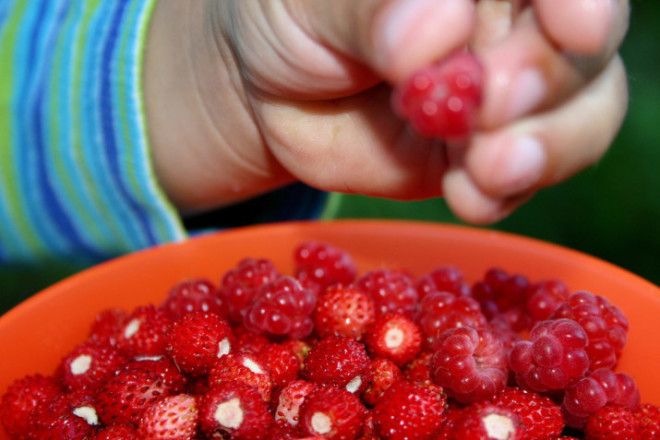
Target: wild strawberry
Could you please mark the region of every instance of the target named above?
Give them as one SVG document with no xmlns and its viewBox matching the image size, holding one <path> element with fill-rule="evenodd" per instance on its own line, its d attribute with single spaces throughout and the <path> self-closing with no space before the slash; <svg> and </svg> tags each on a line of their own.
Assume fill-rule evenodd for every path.
<svg viewBox="0 0 660 440">
<path fill-rule="evenodd" d="M 320 384 L 331 384 L 341 388 L 347 387 L 352 392 L 357 391 L 364 380 L 362 376 L 368 368 L 370 360 L 363 345 L 352 339 L 343 337 L 331 336 L 321 340 L 313 347 L 305 361 L 304 375 L 312 382 Z"/>
<path fill-rule="evenodd" d="M 28 436 L 33 428 L 32 419 L 41 406 L 45 406 L 61 392 L 57 384 L 52 378 L 39 375 L 31 375 L 15 381 L 9 386 L 2 398 L 0 405 L 0 419 L 7 433 L 13 438 L 23 438 Z"/>
<path fill-rule="evenodd" d="M 316 242 L 309 242 L 301 243 L 294 251 L 295 270 L 295 276 L 304 283 L 309 282 L 318 285 L 318 294 L 331 285 L 337 284 L 348 285 L 355 279 L 357 272 L 355 264 L 349 254 L 343 250 L 326 243 Z"/>
<path fill-rule="evenodd" d="M 422 299 L 429 294 L 435 292 L 444 292 L 453 294 L 455 296 L 464 296 L 469 294 L 469 287 L 465 280 L 461 271 L 454 267 L 440 267 L 421 277 L 417 282 L 416 287 L 419 293 L 420 298 Z"/>
<path fill-rule="evenodd" d="M 292 338 L 303 338 L 309 335 L 313 329 L 313 324 L 311 316 L 316 303 L 316 297 L 313 292 L 302 287 L 296 279 L 288 276 L 284 276 L 261 286 L 253 298 L 253 302 L 247 307 L 244 319 L 244 326 L 255 333 L 264 333 L 270 336 L 279 337 L 288 336 Z"/>
<path fill-rule="evenodd" d="M 553 313 L 568 299 L 570 292 L 566 284 L 559 280 L 549 280 L 534 284 L 529 286 L 527 295 L 526 312 L 534 322 L 550 319 Z"/>
<path fill-rule="evenodd" d="M 94 440 L 135 440 L 139 439 L 137 430 L 130 425 L 122 424 L 117 424 L 108 426 L 98 432 L 94 438 Z"/>
<path fill-rule="evenodd" d="M 228 324 L 217 315 L 210 313 L 197 312 L 188 314 L 174 322 L 168 336 L 167 351 L 182 371 L 194 376 L 207 374 L 217 359 L 232 352 L 234 345 L 234 339 L 231 329 Z"/>
<path fill-rule="evenodd" d="M 589 370 L 593 371 L 600 368 L 613 368 L 617 363 L 627 339 L 628 321 L 621 311 L 602 297 L 581 290 L 571 295 L 565 303 L 554 312 L 552 319 L 566 318 L 575 320 L 582 326 L 588 337 L 588 345 L 586 349 L 590 362 Z"/>
<path fill-rule="evenodd" d="M 433 352 L 423 352 L 415 359 L 408 364 L 407 364 L 404 371 L 404 375 L 407 380 L 414 383 L 423 384 L 430 384 L 432 381 L 432 369 L 431 365 L 433 354 Z"/>
<path fill-rule="evenodd" d="M 420 329 L 414 322 L 402 315 L 392 314 L 386 314 L 377 319 L 375 323 L 369 328 L 366 337 L 366 344 L 370 352 L 373 356 L 386 358 L 394 362 L 398 365 L 403 365 L 413 360 L 421 349 L 422 337 Z"/>
<path fill-rule="evenodd" d="M 300 408 L 299 429 L 304 435 L 319 436 L 327 439 L 340 440 L 354 440 L 361 430 L 366 411 L 357 397 L 343 389 L 325 385 L 315 388 L 305 399 Z"/>
<path fill-rule="evenodd" d="M 285 348 L 289 349 L 297 358 L 300 364 L 300 368 L 302 369 L 304 365 L 304 362 L 311 349 L 309 344 L 301 340 L 294 340 L 296 339 L 287 341 L 282 344 Z"/>
<path fill-rule="evenodd" d="M 179 394 L 164 398 L 164 399 L 154 403 L 145 410 L 139 425 L 139 434 L 143 439 L 164 440 L 176 439 L 179 440 L 188 440 L 192 439 L 196 431 L 198 418 L 198 411 L 194 396 L 183 394 Z"/>
<path fill-rule="evenodd" d="M 181 392 L 184 388 L 186 384 L 186 379 L 181 373 L 178 367 L 168 358 L 164 356 L 140 356 L 135 358 L 125 365 L 124 369 L 139 370 L 143 370 L 156 375 L 161 379 L 165 387 L 170 390 L 174 394 Z"/>
<path fill-rule="evenodd" d="M 125 323 L 128 314 L 126 311 L 119 309 L 106 309 L 97 314 L 90 329 L 89 339 L 101 345 L 105 345 L 116 346 L 118 336 Z"/>
<path fill-rule="evenodd" d="M 241 323 L 258 289 L 263 285 L 273 281 L 280 276 L 278 271 L 270 260 L 246 258 L 240 261 L 236 267 L 228 271 L 223 277 L 219 291 L 219 295 L 223 301 L 227 306 L 229 317 L 233 323 Z"/>
<path fill-rule="evenodd" d="M 370 296 L 374 303 L 375 315 L 379 316 L 390 312 L 402 314 L 413 319 L 417 311 L 418 301 L 418 294 L 411 277 L 403 272 L 384 269 L 371 271 L 365 274 L 355 282 L 356 287 Z"/>
<path fill-rule="evenodd" d="M 510 410 L 519 417 L 521 425 L 522 438 L 529 439 L 553 439 L 560 435 L 564 427 L 561 408 L 550 399 L 541 395 L 516 388 L 506 388 L 492 400 L 493 405 Z"/>
<path fill-rule="evenodd" d="M 234 327 L 235 347 L 234 353 L 247 353 L 256 355 L 267 345 L 270 343 L 269 339 L 263 335 L 254 333 L 241 326 Z"/>
<path fill-rule="evenodd" d="M 73 393 L 58 395 L 46 405 L 39 408 L 35 414 L 34 421 L 36 428 L 35 439 L 56 440 L 62 439 L 81 440 L 90 438 L 96 432 L 96 427 L 100 424 L 94 399 L 85 389 Z"/>
<path fill-rule="evenodd" d="M 192 312 L 211 313 L 217 315 L 222 318 L 225 318 L 227 314 L 226 306 L 218 293 L 218 289 L 210 280 L 203 278 L 196 278 L 181 281 L 172 287 L 165 300 L 160 307 L 163 310 L 174 320 Z"/>
<path fill-rule="evenodd" d="M 300 407 L 307 396 L 315 389 L 316 385 L 302 380 L 294 380 L 285 386 L 282 390 L 279 395 L 277 407 L 275 411 L 275 417 L 276 421 L 282 421 L 291 426 L 297 426 L 299 421 L 299 415 Z"/>
<path fill-rule="evenodd" d="M 282 345 L 276 344 L 269 344 L 262 349 L 257 356 L 259 360 L 269 374 L 274 388 L 281 388 L 296 378 L 300 369 L 300 362 L 291 350 Z"/>
<path fill-rule="evenodd" d="M 356 288 L 338 285 L 330 287 L 319 296 L 318 304 L 314 312 L 314 320 L 316 333 L 321 337 L 331 336 L 332 335 L 349 337 L 355 339 L 360 339 L 367 328 L 374 321 L 374 307 L 373 302 L 369 296 Z"/>
<path fill-rule="evenodd" d="M 392 104 L 396 113 L 409 121 L 415 130 L 424 136 L 450 139 L 465 138 L 475 126 L 476 115 L 482 99 L 482 86 L 483 68 L 476 57 L 468 53 L 458 53 L 449 57 L 444 61 L 418 71 L 396 88 L 392 98 Z"/>
<path fill-rule="evenodd" d="M 636 432 L 635 419 L 631 411 L 627 408 L 616 406 L 605 406 L 592 415 L 587 422 L 585 431 L 587 440 L 606 440 L 633 439 L 637 438 Z"/>
<path fill-rule="evenodd" d="M 155 366 L 152 361 L 130 363 L 115 375 L 107 380 L 97 395 L 98 407 L 100 419 L 106 424 L 121 423 L 138 424 L 147 406 L 165 397 L 181 391 L 168 380 L 164 378 L 162 372 L 154 371 L 151 367 Z"/>
<path fill-rule="evenodd" d="M 228 381 L 219 384 L 209 390 L 207 394 L 202 397 L 199 403 L 199 419 L 202 430 L 210 438 L 230 438 L 238 440 L 265 440 L 273 421 L 266 404 L 256 389 L 244 383 L 232 381 Z"/>
<path fill-rule="evenodd" d="M 374 425 L 378 434 L 386 440 L 395 440 L 416 439 L 423 440 L 435 438 L 443 423 L 446 400 L 441 388 L 431 385 L 417 385 L 404 381 L 400 381 L 390 387 L 385 393 L 372 412 Z"/>
<path fill-rule="evenodd" d="M 514 344 L 509 355 L 509 366 L 515 374 L 516 380 L 521 387 L 538 392 L 553 391 L 565 389 L 569 384 L 584 376 L 589 365 L 589 360 L 585 350 L 588 340 L 586 334 L 580 325 L 571 319 L 559 319 L 538 322 L 534 327 L 531 332 L 529 341 L 519 341 Z"/>
<path fill-rule="evenodd" d="M 379 440 L 373 421 L 373 417 L 372 412 L 368 412 L 364 420 L 362 432 L 358 440 Z"/>
<path fill-rule="evenodd" d="M 272 382 L 269 374 L 264 365 L 260 362 L 256 356 L 243 353 L 238 354 L 230 354 L 222 357 L 216 361 L 209 374 L 209 384 L 211 388 L 219 385 L 224 382 L 233 381 L 244 383 L 257 389 L 263 400 L 267 402 L 271 399 Z"/>
<path fill-rule="evenodd" d="M 490 331 L 484 329 L 476 330 L 469 327 L 448 330 L 440 336 L 435 346 L 436 350 L 432 361 L 433 375 L 434 382 L 444 387 L 448 393 L 462 403 L 471 403 L 490 398 L 503 389 L 506 383 L 507 377 L 506 357 L 502 344 Z"/>
<path fill-rule="evenodd" d="M 500 406 L 485 402 L 480 402 L 472 405 L 464 409 L 461 413 L 460 419 L 455 422 L 453 427 L 452 438 L 461 439 L 507 440 L 523 440 L 536 437 L 525 437 L 520 419 L 516 414 L 509 410 Z"/>
<path fill-rule="evenodd" d="M 472 298 L 467 296 L 456 296 L 450 293 L 444 292 L 432 292 L 425 296 L 420 303 L 420 310 L 417 321 L 425 337 L 425 344 L 427 348 L 431 348 L 438 336 L 447 330 L 454 328 L 467 327 L 479 328 L 487 326 L 487 322 L 484 316 L 481 312 L 479 304 Z"/>
<path fill-rule="evenodd" d="M 640 440 L 656 440 L 660 438 L 660 407 L 647 403 L 642 405 L 632 413 L 635 420 L 637 434 Z"/>
<path fill-rule="evenodd" d="M 372 360 L 370 367 L 365 376 L 364 390 L 362 393 L 363 400 L 370 405 L 375 405 L 386 391 L 395 383 L 403 379 L 403 376 L 396 364 L 389 360 L 381 358 Z"/>
<path fill-rule="evenodd" d="M 107 345 L 100 345 L 94 342 L 84 342 L 76 347 L 66 356 L 62 360 L 58 369 L 58 375 L 60 380 L 66 388 L 70 391 L 86 388 L 94 388 L 101 384 L 106 378 L 115 373 L 126 361 L 125 357 L 116 349 Z"/>
<path fill-rule="evenodd" d="M 444 420 L 440 429 L 438 437 L 434 440 L 456 440 L 456 437 L 454 437 L 454 430 L 457 424 L 461 419 L 463 415 L 463 409 L 455 406 L 449 405 L 445 410 L 444 414 Z"/>
<path fill-rule="evenodd" d="M 166 336 L 168 333 L 170 325 L 170 320 L 166 313 L 157 309 L 152 305 L 137 307 L 126 319 L 125 324 L 120 331 L 117 340 L 117 347 L 128 356 L 148 356 L 164 354 L 166 345 Z"/>
<path fill-rule="evenodd" d="M 625 407 L 632 410 L 638 409 L 640 402 L 640 393 L 633 379 L 624 373 L 616 373 L 607 369 L 599 369 L 569 386 L 564 394 L 562 407 L 568 424 L 574 427 L 582 427 L 589 416 L 608 404 Z"/>
</svg>

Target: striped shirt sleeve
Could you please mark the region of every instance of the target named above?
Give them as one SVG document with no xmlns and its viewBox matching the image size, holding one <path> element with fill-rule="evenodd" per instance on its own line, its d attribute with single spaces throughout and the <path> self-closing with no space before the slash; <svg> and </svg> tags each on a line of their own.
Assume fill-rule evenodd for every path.
<svg viewBox="0 0 660 440">
<path fill-rule="evenodd" d="M 0 262 L 25 262 L 55 258 L 68 258 L 84 264 L 160 243 L 182 239 L 186 235 L 180 219 L 158 185 L 150 159 L 143 107 L 141 80 L 142 57 L 150 14 L 156 0 L 0 0 Z"/>
</svg>

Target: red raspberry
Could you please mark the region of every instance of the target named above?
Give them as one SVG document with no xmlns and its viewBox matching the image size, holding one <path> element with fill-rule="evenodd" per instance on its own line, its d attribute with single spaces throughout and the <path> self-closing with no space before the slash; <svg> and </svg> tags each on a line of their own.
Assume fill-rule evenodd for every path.
<svg viewBox="0 0 660 440">
<path fill-rule="evenodd" d="M 641 401 L 639 391 L 633 379 L 624 373 L 616 373 L 607 369 L 599 369 L 568 387 L 564 395 L 563 404 L 563 409 L 568 417 L 566 422 L 575 427 L 581 427 L 589 416 L 608 404 L 625 407 L 632 410 L 636 409 Z"/>
<path fill-rule="evenodd" d="M 180 392 L 181 388 L 175 385 L 163 375 L 163 371 L 153 368 L 157 361 L 131 362 L 116 374 L 108 379 L 97 395 L 98 407 L 100 419 L 107 425 L 115 423 L 138 424 L 147 406 L 167 396 Z"/>
<path fill-rule="evenodd" d="M 587 336 L 581 326 L 571 319 L 559 319 L 538 322 L 534 327 L 529 341 L 519 341 L 514 344 L 509 356 L 509 363 L 511 370 L 515 373 L 516 381 L 521 387 L 538 392 L 561 390 L 565 389 L 569 384 L 582 377 L 587 371 L 589 362 L 585 348 L 587 344 Z"/>
<path fill-rule="evenodd" d="M 26 376 L 13 382 L 7 389 L 0 403 L 0 419 L 7 433 L 13 438 L 23 438 L 28 436 L 34 427 L 32 420 L 38 410 L 43 406 L 47 406 L 50 401 L 60 394 L 60 390 L 56 383 L 52 378 L 39 375 Z"/>
<path fill-rule="evenodd" d="M 90 438 L 94 434 L 99 421 L 93 397 L 85 390 L 57 396 L 46 405 L 39 408 L 35 415 L 34 422 L 36 426 L 35 439 L 77 439 L 82 440 Z"/>
<path fill-rule="evenodd" d="M 196 432 L 198 417 L 198 411 L 194 396 L 179 393 L 178 395 L 167 397 L 153 404 L 146 409 L 140 422 L 139 431 L 141 438 L 153 440 L 168 440 L 172 439 L 183 440 L 191 440 Z"/>
<path fill-rule="evenodd" d="M 128 356 L 138 356 L 142 355 L 147 356 L 164 354 L 166 345 L 166 341 L 171 321 L 165 312 L 157 309 L 152 305 L 149 305 L 136 308 L 127 318 L 126 321 L 117 338 L 117 347 Z"/>
<path fill-rule="evenodd" d="M 486 326 L 487 322 L 484 316 L 481 312 L 479 305 L 473 298 L 465 296 L 458 297 L 446 292 L 432 292 L 423 298 L 420 304 L 420 311 L 417 320 L 424 335 L 427 348 L 432 347 L 438 336 L 448 330 L 454 328 L 469 327 L 478 328 Z"/>
<path fill-rule="evenodd" d="M 422 384 L 430 384 L 432 381 L 432 374 L 431 363 L 433 355 L 433 352 L 422 352 L 420 355 L 406 366 L 404 372 L 405 378 L 410 382 Z"/>
<path fill-rule="evenodd" d="M 242 353 L 238 354 L 229 354 L 218 359 L 212 368 L 209 375 L 209 385 L 212 388 L 225 382 L 231 381 L 244 383 L 257 389 L 264 401 L 270 401 L 272 386 L 271 378 L 263 364 L 258 359 L 255 355 Z"/>
<path fill-rule="evenodd" d="M 621 311 L 603 298 L 581 290 L 571 295 L 564 305 L 558 308 L 552 316 L 553 319 L 566 318 L 575 320 L 584 328 L 589 340 L 587 351 L 590 362 L 590 372 L 600 368 L 613 368 L 616 364 L 626 343 L 628 326 L 628 321 Z"/>
<path fill-rule="evenodd" d="M 182 281 L 173 286 L 169 292 L 165 301 L 161 304 L 161 308 L 173 319 L 179 318 L 186 314 L 195 312 L 212 313 L 224 318 L 227 314 L 226 306 L 221 298 L 218 294 L 218 289 L 210 280 L 203 278 L 195 278 Z"/>
<path fill-rule="evenodd" d="M 454 267 L 440 267 L 419 279 L 416 287 L 422 300 L 427 295 L 434 292 L 445 292 L 450 293 L 456 296 L 462 296 L 469 295 L 470 291 L 468 284 L 467 284 L 461 271 Z"/>
<path fill-rule="evenodd" d="M 387 314 L 381 316 L 369 329 L 366 336 L 366 343 L 369 350 L 373 356 L 386 358 L 394 362 L 398 365 L 403 365 L 413 360 L 421 350 L 421 346 L 422 338 L 420 329 L 414 322 L 402 315 L 394 314 Z"/>
<path fill-rule="evenodd" d="M 424 136 L 453 139 L 466 137 L 474 127 L 478 108 L 482 99 L 482 86 L 483 68 L 475 56 L 468 53 L 456 53 L 442 62 L 418 71 L 396 88 L 392 97 L 392 105 L 396 113 L 408 120 L 417 132 Z"/>
<path fill-rule="evenodd" d="M 58 375 L 60 380 L 67 390 L 72 391 L 87 388 L 92 389 L 98 386 L 107 378 L 120 368 L 124 364 L 126 360 L 122 354 L 116 349 L 110 346 L 100 346 L 93 342 L 84 342 L 76 347 L 66 356 L 62 360 L 58 369 Z"/>
<path fill-rule="evenodd" d="M 442 334 L 435 345 L 436 351 L 432 360 L 432 371 L 434 382 L 444 387 L 454 398 L 463 403 L 470 403 L 490 398 L 505 387 L 507 377 L 506 358 L 502 344 L 490 331 L 483 329 L 478 330 L 468 327 L 451 329 Z"/>
<path fill-rule="evenodd" d="M 355 279 L 357 272 L 356 266 L 351 257 L 346 251 L 328 244 L 319 242 L 304 242 L 297 247 L 294 252 L 295 268 L 295 276 L 305 284 L 309 282 L 319 286 L 318 292 L 322 292 L 323 290 L 331 285 L 337 284 L 348 285 Z"/>
<path fill-rule="evenodd" d="M 343 389 L 325 385 L 317 387 L 306 397 L 300 408 L 300 419 L 299 428 L 302 434 L 313 436 L 319 436 L 326 439 L 341 440 L 354 440 L 361 431 L 363 422 L 366 415 L 366 410 L 362 405 L 357 397 Z"/>
<path fill-rule="evenodd" d="M 228 271 L 222 279 L 221 286 L 219 294 L 227 308 L 229 318 L 236 323 L 241 323 L 245 314 L 247 313 L 248 306 L 252 304 L 253 298 L 257 291 L 261 286 L 277 279 L 280 275 L 276 268 L 270 260 L 246 258 L 240 261 L 236 267 Z"/>
<path fill-rule="evenodd" d="M 293 352 L 283 345 L 275 344 L 269 344 L 260 351 L 257 356 L 260 362 L 269 374 L 274 388 L 280 388 L 292 381 L 296 379 L 300 368 L 300 362 Z"/>
<path fill-rule="evenodd" d="M 199 403 L 199 419 L 202 430 L 210 438 L 230 438 L 238 440 L 264 440 L 273 421 L 267 406 L 256 389 L 244 383 L 232 381 L 228 381 L 219 384 L 211 389 L 207 394 L 202 397 Z"/>
<path fill-rule="evenodd" d="M 217 359 L 232 352 L 235 342 L 231 329 L 228 324 L 217 315 L 203 312 L 196 312 L 185 315 L 174 323 L 169 334 L 167 350 L 172 358 L 183 372 L 195 376 L 207 374 Z"/>
<path fill-rule="evenodd" d="M 101 345 L 105 345 L 116 346 L 118 336 L 125 323 L 128 314 L 126 311 L 119 309 L 107 309 L 97 314 L 90 329 L 89 339 L 96 342 Z"/>
<path fill-rule="evenodd" d="M 635 419 L 637 433 L 640 440 L 656 440 L 660 438 L 660 407 L 647 403 L 642 405 L 632 413 Z"/>
<path fill-rule="evenodd" d="M 513 440 L 523 440 L 536 437 L 524 437 L 524 428 L 519 417 L 512 411 L 501 406 L 492 404 L 487 402 L 481 402 L 471 405 L 463 410 L 459 419 L 454 422 L 453 431 L 449 438 L 462 439 Z"/>
<path fill-rule="evenodd" d="M 615 406 L 605 406 L 592 415 L 587 422 L 585 431 L 587 440 L 606 440 L 633 439 L 637 438 L 636 433 L 635 419 L 631 411 L 627 408 Z"/>
<path fill-rule="evenodd" d="M 400 381 L 389 388 L 377 404 L 372 413 L 375 428 L 379 435 L 385 440 L 403 440 L 408 439 L 429 440 L 436 437 L 444 421 L 444 415 L 446 400 L 441 388 L 431 385 L 418 385 L 404 381 Z"/>
<path fill-rule="evenodd" d="M 529 290 L 529 282 L 524 276 L 516 274 L 509 274 L 502 270 L 497 268 L 492 268 L 486 272 L 483 280 L 475 285 L 472 290 L 473 296 L 478 300 L 485 315 L 490 319 L 494 318 L 498 314 L 513 309 L 518 309 L 519 321 L 514 328 L 517 332 L 526 328 L 527 321 L 520 321 L 520 318 L 527 316 L 524 312 Z"/>
<path fill-rule="evenodd" d="M 139 438 L 136 429 L 130 425 L 116 424 L 107 427 L 98 432 L 94 438 L 94 440 L 135 440 Z"/>
<path fill-rule="evenodd" d="M 556 404 L 549 398 L 541 395 L 516 388 L 506 388 L 493 399 L 492 403 L 496 406 L 510 410 L 519 417 L 522 428 L 522 437 L 526 439 L 553 439 L 560 435 L 564 427 L 564 423 L 560 406 Z"/>
<path fill-rule="evenodd" d="M 375 313 L 372 299 L 365 293 L 354 287 L 346 287 L 339 285 L 327 288 L 318 298 L 318 304 L 314 312 L 314 321 L 316 333 L 321 337 L 333 335 L 360 339 L 368 326 L 373 322 Z"/>
<path fill-rule="evenodd" d="M 413 319 L 417 311 L 418 301 L 418 294 L 411 277 L 402 272 L 383 269 L 369 272 L 358 279 L 355 284 L 360 290 L 370 295 L 374 303 L 376 316 L 379 316 L 390 312 L 402 314 Z"/>
<path fill-rule="evenodd" d="M 549 280 L 530 285 L 527 294 L 526 312 L 534 322 L 548 320 L 557 309 L 568 299 L 570 292 L 567 286 L 561 280 Z"/>
<path fill-rule="evenodd" d="M 256 333 L 264 333 L 271 336 L 288 336 L 292 338 L 303 338 L 309 335 L 313 329 L 313 323 L 311 317 L 317 299 L 313 292 L 302 287 L 296 279 L 287 276 L 283 276 L 260 287 L 253 299 L 253 303 L 247 307 L 244 322 L 245 326 Z"/>
<path fill-rule="evenodd" d="M 363 345 L 352 339 L 343 337 L 331 336 L 321 340 L 313 347 L 305 361 L 305 367 L 304 372 L 307 378 L 312 382 L 320 384 L 331 384 L 341 388 L 345 387 L 353 392 L 359 389 L 364 380 L 363 376 L 370 364 L 370 360 Z"/>
<path fill-rule="evenodd" d="M 389 360 L 380 358 L 372 360 L 370 367 L 365 376 L 365 383 L 362 395 L 363 400 L 368 404 L 373 406 L 376 405 L 384 393 L 395 383 L 403 379 L 403 376 L 396 364 Z"/>
<path fill-rule="evenodd" d="M 511 310 L 506 312 L 498 314 L 489 321 L 491 331 L 502 343 L 505 348 L 506 353 L 509 353 L 514 344 L 515 343 L 522 340 L 520 334 L 512 328 L 517 324 L 511 321 L 516 319 L 516 312 Z"/>
<path fill-rule="evenodd" d="M 276 421 L 281 421 L 291 426 L 297 426 L 299 421 L 299 415 L 300 407 L 308 395 L 315 389 L 316 385 L 302 380 L 294 380 L 283 388 L 279 395 L 277 407 L 275 411 L 275 417 Z"/>
</svg>

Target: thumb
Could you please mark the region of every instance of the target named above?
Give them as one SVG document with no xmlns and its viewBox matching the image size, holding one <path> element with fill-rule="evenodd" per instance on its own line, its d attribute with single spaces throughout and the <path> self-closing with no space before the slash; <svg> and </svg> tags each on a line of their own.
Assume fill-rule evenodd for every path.
<svg viewBox="0 0 660 440">
<path fill-rule="evenodd" d="M 359 0 L 287 0 L 290 11 L 309 34 L 341 53 L 362 62 L 382 77 L 391 82 L 402 81 L 415 71 L 445 56 L 468 42 L 475 26 L 475 8 L 473 0 Z"/>
</svg>

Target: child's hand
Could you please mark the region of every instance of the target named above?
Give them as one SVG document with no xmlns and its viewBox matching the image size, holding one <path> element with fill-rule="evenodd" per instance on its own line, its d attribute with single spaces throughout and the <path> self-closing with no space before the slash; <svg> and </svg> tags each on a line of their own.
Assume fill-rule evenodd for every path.
<svg viewBox="0 0 660 440">
<path fill-rule="evenodd" d="M 221 0 L 215 1 L 163 0 L 158 3 L 148 41 L 145 70 L 146 101 L 157 172 L 171 199 L 185 212 L 234 202 L 296 179 L 322 189 L 406 199 L 444 195 L 456 214 L 471 222 L 491 222 L 503 217 L 539 188 L 561 181 L 600 158 L 617 132 L 625 112 L 627 96 L 625 72 L 617 52 L 628 25 L 628 2 L 623 0 L 478 0 L 401 0 Z M 390 109 L 390 85 L 401 82 L 414 71 L 440 59 L 469 43 L 486 66 L 485 96 L 478 130 L 465 147 L 417 138 Z"/>
</svg>

